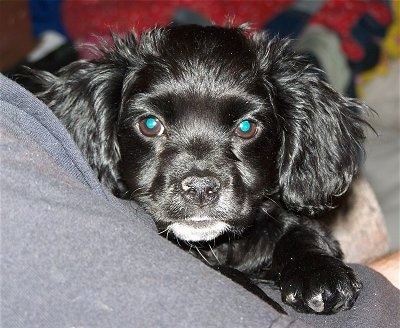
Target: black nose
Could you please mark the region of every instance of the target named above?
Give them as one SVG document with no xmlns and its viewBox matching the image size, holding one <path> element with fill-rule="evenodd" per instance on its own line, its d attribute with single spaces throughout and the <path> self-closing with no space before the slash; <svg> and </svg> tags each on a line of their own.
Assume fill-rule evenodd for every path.
<svg viewBox="0 0 400 328">
<path fill-rule="evenodd" d="M 190 202 L 195 205 L 202 206 L 206 205 L 214 201 L 218 198 L 218 194 L 220 189 L 220 183 L 216 178 L 208 176 L 189 176 L 184 179 L 181 184 L 184 197 Z"/>
</svg>

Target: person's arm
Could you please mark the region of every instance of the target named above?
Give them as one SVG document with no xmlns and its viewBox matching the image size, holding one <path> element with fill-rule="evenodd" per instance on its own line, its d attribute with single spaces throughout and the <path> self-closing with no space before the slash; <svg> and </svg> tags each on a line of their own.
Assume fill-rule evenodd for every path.
<svg viewBox="0 0 400 328">
<path fill-rule="evenodd" d="M 400 250 L 387 255 L 383 257 L 368 264 L 369 267 L 375 270 L 380 273 L 384 276 L 395 286 L 400 290 Z"/>
</svg>

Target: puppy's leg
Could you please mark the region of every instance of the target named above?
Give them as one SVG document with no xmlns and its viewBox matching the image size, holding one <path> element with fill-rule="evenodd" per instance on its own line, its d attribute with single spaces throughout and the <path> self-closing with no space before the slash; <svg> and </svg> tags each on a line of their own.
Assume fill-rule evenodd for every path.
<svg viewBox="0 0 400 328">
<path fill-rule="evenodd" d="M 276 273 L 275 280 L 281 290 L 283 302 L 289 304 L 298 311 L 328 314 L 351 308 L 356 300 L 362 287 L 361 283 L 356 277 L 352 269 L 344 264 L 342 260 L 342 254 L 336 242 L 316 226 L 296 224 L 287 229 L 278 241 L 274 250 L 271 271 Z"/>
<path fill-rule="evenodd" d="M 202 250 L 201 258 L 209 264 L 246 288 L 251 285 L 251 281 L 255 283 L 259 282 L 272 281 L 281 289 L 282 300 L 300 312 L 310 312 L 324 314 L 330 314 L 351 308 L 358 296 L 362 286 L 351 268 L 345 265 L 342 259 L 342 253 L 338 244 L 317 222 L 306 218 L 299 218 L 280 209 L 275 209 L 267 212 L 262 211 L 251 228 L 246 231 L 240 238 L 230 239 L 214 246 L 212 251 Z M 249 284 L 249 280 L 236 279 L 231 275 L 232 271 L 225 268 L 234 268 L 252 279 Z"/>
</svg>

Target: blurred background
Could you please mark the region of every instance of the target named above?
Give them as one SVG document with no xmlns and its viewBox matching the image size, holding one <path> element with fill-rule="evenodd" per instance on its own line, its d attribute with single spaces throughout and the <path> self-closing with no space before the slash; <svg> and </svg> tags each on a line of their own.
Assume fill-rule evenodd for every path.
<svg viewBox="0 0 400 328">
<path fill-rule="evenodd" d="M 93 55 L 83 44 L 96 44 L 98 35 L 110 41 L 109 30 L 122 33 L 135 29 L 139 33 L 144 29 L 157 25 L 174 24 L 222 24 L 232 19 L 235 25 L 250 21 L 252 28 L 267 30 L 271 33 L 294 39 L 296 48 L 325 71 L 328 80 L 336 90 L 348 96 L 361 98 L 378 113 L 369 119 L 379 135 L 370 134 L 367 143 L 367 156 L 363 174 L 377 197 L 387 230 L 382 232 L 388 240 L 390 251 L 399 250 L 400 192 L 400 103 L 399 99 L 400 65 L 400 48 L 399 1 L 302 0 L 256 1 L 184 1 L 60 0 L 0 0 L 0 72 L 14 79 L 23 65 L 54 72 L 63 66 L 77 59 L 91 59 Z M 365 225 L 371 224 L 367 219 Z"/>
</svg>

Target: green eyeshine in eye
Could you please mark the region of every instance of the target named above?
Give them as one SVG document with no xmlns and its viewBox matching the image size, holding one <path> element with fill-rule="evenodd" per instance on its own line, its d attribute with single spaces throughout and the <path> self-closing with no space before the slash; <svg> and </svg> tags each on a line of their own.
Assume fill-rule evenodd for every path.
<svg viewBox="0 0 400 328">
<path fill-rule="evenodd" d="M 149 137 L 156 137 L 162 135 L 164 131 L 164 127 L 157 117 L 153 116 L 149 116 L 144 118 L 139 122 L 138 127 L 140 131 L 144 136 Z"/>
<path fill-rule="evenodd" d="M 239 125 L 240 126 L 238 126 L 241 131 L 241 132 L 245 133 L 249 131 L 250 131 L 251 127 L 251 125 L 250 121 L 246 120 L 242 121 Z"/>
<path fill-rule="evenodd" d="M 148 130 L 152 130 L 158 125 L 158 121 L 157 119 L 153 117 L 150 117 L 146 119 L 145 124 L 146 128 L 150 129 Z"/>
</svg>

